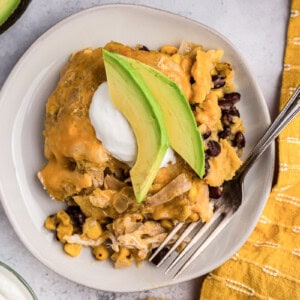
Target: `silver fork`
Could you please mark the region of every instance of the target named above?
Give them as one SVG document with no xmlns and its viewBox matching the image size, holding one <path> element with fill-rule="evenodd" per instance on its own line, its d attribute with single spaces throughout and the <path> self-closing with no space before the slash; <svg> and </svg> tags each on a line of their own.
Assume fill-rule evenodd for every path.
<svg viewBox="0 0 300 300">
<path fill-rule="evenodd" d="M 288 101 L 282 110 L 250 153 L 248 157 L 240 168 L 236 173 L 233 179 L 224 183 L 223 188 L 222 197 L 216 202 L 214 216 L 209 222 L 203 223 L 200 221 L 191 223 L 186 226 L 184 222 L 178 223 L 149 259 L 149 261 L 153 261 L 161 252 L 170 241 L 175 238 L 177 233 L 182 230 L 172 247 L 164 254 L 156 265 L 158 267 L 162 265 L 167 259 L 186 238 L 199 227 L 199 229 L 185 247 L 170 264 L 165 271 L 166 275 L 171 270 L 185 258 L 188 257 L 183 264 L 175 274 L 173 278 L 177 277 L 191 265 L 191 264 L 208 246 L 220 233 L 232 219 L 234 214 L 241 205 L 243 200 L 243 182 L 246 175 L 249 170 L 262 154 L 275 139 L 281 131 L 300 111 L 300 86 L 298 86 L 294 93 Z M 197 247 L 194 252 L 190 251 L 197 243 Z"/>
</svg>

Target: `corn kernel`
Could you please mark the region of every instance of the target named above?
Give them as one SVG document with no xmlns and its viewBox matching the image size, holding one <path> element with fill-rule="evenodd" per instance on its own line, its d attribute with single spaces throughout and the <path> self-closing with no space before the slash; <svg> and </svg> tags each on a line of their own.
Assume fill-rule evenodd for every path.
<svg viewBox="0 0 300 300">
<path fill-rule="evenodd" d="M 118 268 L 127 267 L 131 265 L 134 259 L 133 255 L 130 252 L 127 248 L 123 247 L 121 247 L 119 252 L 118 253 L 114 253 L 111 257 L 115 262 L 115 268 Z"/>
<path fill-rule="evenodd" d="M 73 231 L 73 227 L 72 224 L 64 225 L 61 223 L 60 223 L 57 228 L 57 236 L 59 240 L 63 243 L 65 242 L 64 237 L 64 236 L 68 235 L 72 235 Z"/>
<path fill-rule="evenodd" d="M 91 217 L 86 219 L 84 224 L 83 227 L 83 234 L 85 234 L 88 238 L 93 239 L 98 239 L 102 234 L 102 230 L 101 226 L 97 220 Z"/>
<path fill-rule="evenodd" d="M 171 230 L 173 228 L 173 224 L 170 220 L 164 219 L 160 221 L 161 225 L 161 226 L 167 230 Z"/>
<path fill-rule="evenodd" d="M 189 219 L 193 222 L 195 222 L 199 220 L 199 215 L 196 213 L 192 213 L 189 217 Z"/>
<path fill-rule="evenodd" d="M 57 226 L 57 220 L 56 216 L 51 216 L 47 217 L 44 224 L 45 228 L 47 228 L 49 230 L 55 231 Z"/>
<path fill-rule="evenodd" d="M 82 247 L 82 245 L 78 244 L 72 244 L 66 243 L 64 246 L 64 251 L 69 255 L 73 257 L 75 257 L 79 255 L 81 251 Z"/>
<path fill-rule="evenodd" d="M 96 247 L 92 250 L 92 252 L 93 254 L 97 260 L 103 261 L 109 258 L 109 252 L 107 248 L 105 246 L 101 245 Z"/>
<path fill-rule="evenodd" d="M 223 88 L 224 93 L 231 93 L 235 91 L 236 91 L 236 87 L 235 84 L 234 84 L 230 82 L 226 82 L 226 84 Z"/>
<path fill-rule="evenodd" d="M 172 54 L 172 59 L 175 63 L 180 64 L 181 62 L 181 56 L 178 54 L 174 54 L 173 56 Z"/>
<path fill-rule="evenodd" d="M 189 199 L 192 199 L 196 197 L 198 192 L 197 189 L 196 185 L 192 185 L 191 189 L 189 191 L 188 195 Z"/>
<path fill-rule="evenodd" d="M 63 225 L 67 225 L 71 223 L 71 221 L 70 216 L 63 210 L 61 210 L 57 212 L 56 216 L 59 222 L 63 224 Z"/>
<path fill-rule="evenodd" d="M 161 48 L 160 52 L 170 55 L 172 55 L 178 52 L 178 48 L 174 46 L 170 45 L 165 45 Z"/>
<path fill-rule="evenodd" d="M 218 99 L 220 99 L 224 97 L 224 93 L 222 88 L 218 88 L 220 89 L 215 89 L 211 92 L 217 95 Z"/>
</svg>

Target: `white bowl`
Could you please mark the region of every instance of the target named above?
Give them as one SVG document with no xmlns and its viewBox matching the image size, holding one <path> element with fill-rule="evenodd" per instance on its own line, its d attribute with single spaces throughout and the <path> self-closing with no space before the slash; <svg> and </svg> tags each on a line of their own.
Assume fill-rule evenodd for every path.
<svg viewBox="0 0 300 300">
<path fill-rule="evenodd" d="M 37 179 L 36 173 L 44 163 L 42 134 L 46 100 L 57 83 L 60 70 L 72 52 L 87 47 L 99 47 L 112 40 L 131 45 L 139 43 L 154 49 L 166 44 L 178 45 L 183 38 L 203 45 L 207 48 L 219 48 L 225 51 L 224 60 L 231 62 L 235 71 L 235 81 L 242 98 L 239 109 L 246 128 L 247 145 L 244 153 L 248 153 L 270 122 L 267 107 L 259 88 L 242 57 L 231 43 L 217 32 L 201 24 L 183 17 L 156 9 L 132 5 L 104 5 L 83 11 L 64 20 L 49 30 L 32 45 L 19 61 L 8 78 L 0 94 L 0 137 L 1 141 L 0 154 L 0 187 L 3 206 L 12 225 L 22 241 L 37 258 L 54 271 L 71 280 L 93 288 L 111 291 L 127 292 L 145 290 L 177 283 L 205 274 L 220 265 L 232 256 L 243 244 L 253 229 L 261 213 L 270 190 L 273 172 L 274 148 L 269 148 L 247 177 L 245 189 L 246 195 L 245 203 L 222 233 L 181 277 L 172 281 L 172 274 L 165 276 L 163 270 L 145 262 L 139 269 L 135 266 L 125 269 L 115 270 L 110 262 L 96 262 L 88 249 L 75 259 L 67 256 L 63 251 L 60 243 L 54 240 L 53 234 L 42 227 L 44 219 L 60 207 L 60 203 L 51 200 Z"/>
<path fill-rule="evenodd" d="M 22 276 L 10 267 L 4 263 L 0 261 L 0 299 L 13 300 L 17 299 L 20 300 L 38 300 L 35 294 L 31 288 L 28 284 L 22 277 Z"/>
</svg>

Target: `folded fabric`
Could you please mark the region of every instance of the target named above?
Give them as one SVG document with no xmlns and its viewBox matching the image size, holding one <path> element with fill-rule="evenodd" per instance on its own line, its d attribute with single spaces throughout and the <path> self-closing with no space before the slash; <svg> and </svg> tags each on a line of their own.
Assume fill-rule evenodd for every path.
<svg viewBox="0 0 300 300">
<path fill-rule="evenodd" d="M 228 261 L 223 265 L 209 274 L 204 281 L 201 292 L 200 300 L 204 300 L 265 299 L 300 299 L 300 115 L 298 115 L 278 137 L 278 146 L 279 172 L 277 182 L 273 188 L 261 217 L 254 231 L 243 247 Z M 280 107 L 283 106 L 300 83 L 300 0 L 292 0 L 286 47 L 280 102 Z"/>
</svg>

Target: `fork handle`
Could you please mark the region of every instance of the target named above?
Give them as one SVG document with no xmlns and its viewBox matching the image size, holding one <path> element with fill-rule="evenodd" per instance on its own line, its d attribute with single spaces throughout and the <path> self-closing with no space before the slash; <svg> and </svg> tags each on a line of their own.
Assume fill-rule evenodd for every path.
<svg viewBox="0 0 300 300">
<path fill-rule="evenodd" d="M 268 147 L 275 139 L 286 125 L 299 113 L 300 109 L 300 87 L 299 85 L 291 97 L 281 111 L 274 121 L 269 127 L 265 133 L 256 145 L 252 150 L 243 164 L 234 177 L 239 177 L 242 179 L 246 175 L 248 171 L 251 167 L 264 152 Z"/>
</svg>

